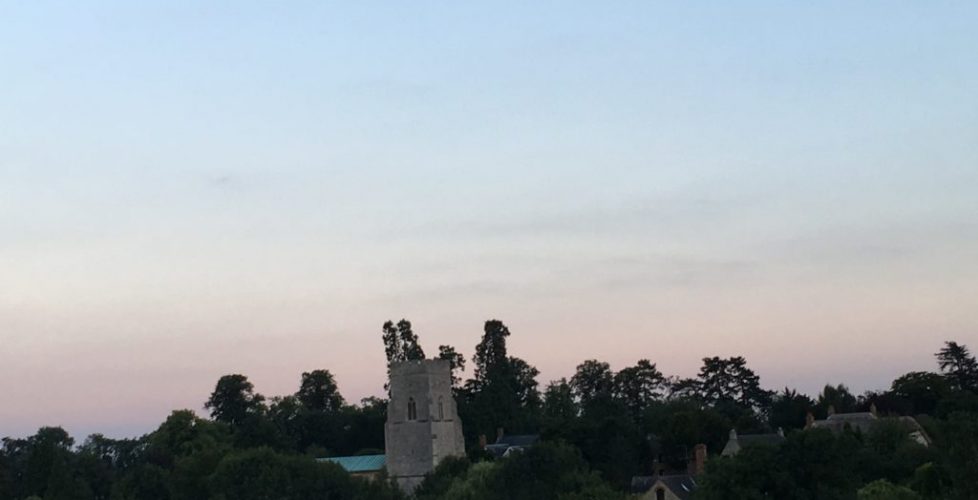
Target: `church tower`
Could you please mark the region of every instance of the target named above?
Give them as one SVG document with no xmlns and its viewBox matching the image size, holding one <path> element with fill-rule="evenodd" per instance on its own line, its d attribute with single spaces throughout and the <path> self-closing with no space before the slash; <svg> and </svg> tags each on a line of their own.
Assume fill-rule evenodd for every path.
<svg viewBox="0 0 978 500">
<path fill-rule="evenodd" d="M 425 474 L 430 473 L 442 459 L 449 456 L 465 456 L 462 428 L 453 396 L 450 363 L 446 360 L 433 359 L 401 362 L 390 367 L 390 393 L 385 430 L 386 465 L 388 473 L 398 484 L 403 491 L 410 493 L 421 483 Z"/>
</svg>

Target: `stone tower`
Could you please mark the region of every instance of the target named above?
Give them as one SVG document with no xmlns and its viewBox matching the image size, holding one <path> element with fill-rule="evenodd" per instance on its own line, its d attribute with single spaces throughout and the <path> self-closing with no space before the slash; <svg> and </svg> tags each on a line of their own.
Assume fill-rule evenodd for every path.
<svg viewBox="0 0 978 500">
<path fill-rule="evenodd" d="M 403 491 L 410 493 L 419 485 L 425 474 L 430 473 L 442 459 L 449 456 L 465 456 L 461 421 L 458 416 L 452 389 L 450 363 L 446 360 L 403 361 L 390 367 L 390 397 L 385 428 L 386 467 L 389 474 L 398 484 Z"/>
</svg>

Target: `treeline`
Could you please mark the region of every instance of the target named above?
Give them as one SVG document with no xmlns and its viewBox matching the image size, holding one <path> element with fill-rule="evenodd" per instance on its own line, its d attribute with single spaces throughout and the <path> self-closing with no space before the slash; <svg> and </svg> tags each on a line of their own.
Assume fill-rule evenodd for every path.
<svg viewBox="0 0 978 500">
<path fill-rule="evenodd" d="M 539 386 L 535 367 L 508 352 L 509 329 L 499 320 L 489 320 L 471 358 L 444 344 L 434 356 L 451 361 L 456 398 L 470 456 L 446 461 L 416 492 L 422 499 L 599 499 L 626 498 L 632 476 L 651 474 L 653 468 L 684 472 L 695 444 L 706 443 L 710 457 L 694 498 L 867 498 L 978 499 L 978 363 L 965 346 L 949 341 L 937 354 L 936 372 L 912 372 L 897 378 L 887 390 L 854 395 L 843 385 L 827 386 L 813 398 L 788 388 L 767 391 L 742 357 L 705 357 L 696 378 L 678 378 L 661 373 L 652 361 L 644 359 L 616 371 L 600 360 L 584 360 L 571 377 Z M 344 400 L 331 373 L 323 369 L 302 373 L 296 393 L 267 399 L 256 391 L 245 375 L 221 376 L 205 405 L 211 419 L 200 418 L 188 410 L 175 411 L 157 430 L 141 438 L 117 440 L 94 434 L 78 445 L 61 428 L 44 428 L 26 439 L 4 439 L 0 457 L 0 499 L 268 499 L 398 499 L 402 494 L 383 480 L 371 482 L 351 477 L 336 465 L 314 461 L 316 457 L 383 453 L 386 400 L 372 397 L 352 406 Z M 922 447 L 897 425 L 879 425 L 866 434 L 855 431 L 802 430 L 810 413 L 814 418 L 874 408 L 880 415 L 915 416 L 934 444 Z M 381 335 L 389 363 L 427 357 L 409 320 L 384 323 Z M 544 443 L 523 453 L 495 461 L 478 446 L 480 435 L 493 440 L 499 428 L 510 434 L 540 433 Z M 734 458 L 718 457 L 732 428 L 743 434 L 784 430 L 787 440 L 777 448 L 747 448 Z"/>
</svg>

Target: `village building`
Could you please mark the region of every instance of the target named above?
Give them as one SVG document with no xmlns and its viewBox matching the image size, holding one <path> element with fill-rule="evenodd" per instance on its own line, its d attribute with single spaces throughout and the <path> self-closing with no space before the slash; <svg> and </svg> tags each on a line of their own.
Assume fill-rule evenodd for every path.
<svg viewBox="0 0 978 500">
<path fill-rule="evenodd" d="M 738 434 L 734 428 L 730 430 L 728 440 L 721 453 L 722 456 L 727 457 L 734 456 L 746 447 L 757 446 L 771 446 L 776 447 L 785 441 L 784 431 L 779 428 L 777 432 L 773 433 L 755 434 Z"/>
<path fill-rule="evenodd" d="M 383 471 L 406 493 L 412 493 L 422 481 L 425 475 L 434 470 L 440 461 L 451 456 L 465 456 L 462 426 L 452 392 L 451 368 L 447 360 L 430 359 L 403 362 L 392 365 L 390 371 L 390 396 L 385 427 L 385 455 L 379 455 L 325 458 L 320 460 L 336 463 L 354 475 L 376 479 Z"/>
<path fill-rule="evenodd" d="M 481 448 L 496 458 L 500 458 L 507 457 L 514 453 L 519 453 L 535 445 L 540 439 L 539 434 L 517 435 L 509 435 L 504 433 L 502 429 L 498 429 L 496 441 L 491 444 L 486 444 L 486 437 L 480 434 L 479 439 Z"/>
<path fill-rule="evenodd" d="M 707 458 L 707 449 L 705 444 L 699 444 L 694 447 L 694 458 L 689 464 L 688 471 L 668 473 L 657 464 L 653 466 L 653 474 L 649 476 L 636 476 L 631 479 L 631 491 L 638 500 L 688 500 L 692 498 L 693 492 L 697 486 L 696 477 L 704 472 Z"/>
<path fill-rule="evenodd" d="M 829 405 L 827 418 L 822 420 L 816 420 L 810 412 L 807 417 L 805 429 L 827 429 L 833 432 L 838 433 L 848 429 L 855 432 L 868 433 L 876 426 L 883 422 L 896 423 L 905 427 L 911 439 L 924 446 L 930 446 L 932 442 L 931 438 L 915 418 L 908 416 L 880 417 L 874 404 L 870 406 L 870 412 L 835 413 L 834 408 Z"/>
<path fill-rule="evenodd" d="M 334 463 L 342 467 L 353 476 L 360 477 L 373 480 L 380 476 L 385 469 L 386 463 L 386 456 L 382 454 L 378 455 L 373 455 L 352 456 L 344 457 L 330 457 L 317 459 L 321 462 L 329 462 Z"/>
</svg>

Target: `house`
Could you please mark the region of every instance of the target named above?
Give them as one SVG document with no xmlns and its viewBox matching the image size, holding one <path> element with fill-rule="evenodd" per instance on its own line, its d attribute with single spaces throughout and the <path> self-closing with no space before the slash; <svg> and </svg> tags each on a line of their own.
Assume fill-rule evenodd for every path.
<svg viewBox="0 0 978 500">
<path fill-rule="evenodd" d="M 694 477 L 689 474 L 672 474 L 667 475 L 641 476 L 633 477 L 631 485 L 632 493 L 638 495 L 637 498 L 643 500 L 689 500 L 696 485 Z"/>
<path fill-rule="evenodd" d="M 535 445 L 540 439 L 539 434 L 521 435 L 505 435 L 500 428 L 497 432 L 496 441 L 492 444 L 485 444 L 485 436 L 480 436 L 480 443 L 483 449 L 497 458 L 506 457 L 515 452 L 520 452 Z"/>
<path fill-rule="evenodd" d="M 776 447 L 785 441 L 784 431 L 779 428 L 776 433 L 756 434 L 738 434 L 734 428 L 730 430 L 728 441 L 720 454 L 725 457 L 735 456 L 741 449 L 751 446 L 769 446 Z"/>
<path fill-rule="evenodd" d="M 896 422 L 907 428 L 909 437 L 923 446 L 929 446 L 933 443 L 930 437 L 916 419 L 909 416 L 879 417 L 875 404 L 870 406 L 870 412 L 835 413 L 834 407 L 829 406 L 827 419 L 815 420 L 813 415 L 809 413 L 806 419 L 806 429 L 827 429 L 835 433 L 839 433 L 846 429 L 862 433 L 868 433 L 877 425 L 882 422 Z"/>
<path fill-rule="evenodd" d="M 339 465 L 352 475 L 369 479 L 374 479 L 386 468 L 386 455 L 370 455 L 320 458 L 316 461 L 335 463 Z"/>
<path fill-rule="evenodd" d="M 699 444 L 694 447 L 694 459 L 686 473 L 668 473 L 655 466 L 652 476 L 636 476 L 631 479 L 631 491 L 639 500 L 690 500 L 697 485 L 695 477 L 704 471 L 707 457 L 707 447 L 703 444 Z"/>
</svg>

